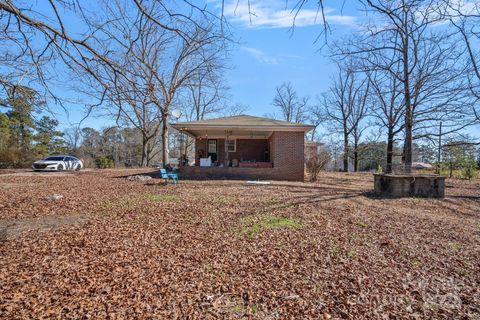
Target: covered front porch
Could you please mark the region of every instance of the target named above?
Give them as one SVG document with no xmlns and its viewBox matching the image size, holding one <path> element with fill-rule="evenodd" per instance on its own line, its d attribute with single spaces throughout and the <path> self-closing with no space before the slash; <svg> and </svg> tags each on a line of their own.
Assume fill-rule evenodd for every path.
<svg viewBox="0 0 480 320">
<path fill-rule="evenodd" d="M 195 139 L 195 160 L 193 166 L 181 166 L 179 170 L 182 177 L 194 179 L 266 179 L 289 180 L 303 180 L 304 170 L 304 133 L 310 130 L 310 126 L 271 119 L 242 115 L 230 117 L 174 124 L 173 127 L 183 133 Z"/>
<path fill-rule="evenodd" d="M 250 168 L 273 168 L 273 162 L 270 155 L 271 143 L 270 139 L 266 138 L 252 137 L 246 138 L 238 132 L 227 132 L 225 137 L 221 138 L 217 135 L 206 133 L 205 137 L 198 137 L 195 142 L 195 166 L 206 167 L 227 167 Z M 271 134 L 266 134 L 262 136 L 271 136 Z"/>
</svg>

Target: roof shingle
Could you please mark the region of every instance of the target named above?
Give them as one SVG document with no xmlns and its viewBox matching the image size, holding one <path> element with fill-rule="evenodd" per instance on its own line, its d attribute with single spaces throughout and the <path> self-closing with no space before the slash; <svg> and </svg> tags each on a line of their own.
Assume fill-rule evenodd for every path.
<svg viewBox="0 0 480 320">
<path fill-rule="evenodd" d="M 290 122 L 262 117 L 259 117 L 247 115 L 238 115 L 236 116 L 231 116 L 205 120 L 186 122 L 180 122 L 173 125 L 174 127 L 183 126 L 207 126 L 234 126 L 257 127 L 302 127 L 302 128 L 309 127 L 313 127 L 313 126 L 301 123 Z"/>
</svg>

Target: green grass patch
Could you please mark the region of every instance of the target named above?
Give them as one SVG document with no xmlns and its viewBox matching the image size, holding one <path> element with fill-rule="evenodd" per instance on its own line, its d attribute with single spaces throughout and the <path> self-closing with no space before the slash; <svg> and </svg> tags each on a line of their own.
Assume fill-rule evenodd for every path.
<svg viewBox="0 0 480 320">
<path fill-rule="evenodd" d="M 357 258 L 357 256 L 355 252 L 351 250 L 347 250 L 346 253 L 346 255 L 348 258 L 353 260 Z"/>
<path fill-rule="evenodd" d="M 167 195 L 169 194 L 162 195 L 150 194 L 146 194 L 145 197 L 146 200 L 153 202 L 173 202 L 178 200 L 178 197 L 175 195 Z"/>
<path fill-rule="evenodd" d="M 124 210 L 133 209 L 136 205 L 134 199 L 128 198 L 123 198 L 125 199 L 111 200 L 112 199 L 106 200 L 103 204 L 103 209 L 110 210 Z"/>
<path fill-rule="evenodd" d="M 225 196 L 216 196 L 212 198 L 213 203 L 214 203 L 217 205 L 226 205 L 235 204 L 240 202 L 239 198 L 235 196 L 223 195 Z"/>
<path fill-rule="evenodd" d="M 263 215 L 258 218 L 254 217 L 248 217 L 241 219 L 240 224 L 240 233 L 250 238 L 254 238 L 258 234 L 264 231 L 268 230 L 286 228 L 300 229 L 303 226 L 297 220 L 292 218 L 275 216 L 267 215 Z"/>
<path fill-rule="evenodd" d="M 460 250 L 462 247 L 460 243 L 454 242 L 455 243 L 450 243 L 451 248 L 456 251 Z"/>
<path fill-rule="evenodd" d="M 413 267 L 418 268 L 422 267 L 423 265 L 422 261 L 417 258 L 414 258 L 411 263 Z"/>
<path fill-rule="evenodd" d="M 366 222 L 360 221 L 356 224 L 360 227 L 363 228 L 367 228 L 368 226 L 368 224 Z"/>
<path fill-rule="evenodd" d="M 333 244 L 330 248 L 330 255 L 334 258 L 340 258 L 345 257 L 351 260 L 356 260 L 357 258 L 357 252 L 352 249 L 347 248 L 340 244 Z"/>
<path fill-rule="evenodd" d="M 250 311 L 253 315 L 257 314 L 258 310 L 258 306 L 255 304 L 254 304 L 250 306 Z"/>
</svg>

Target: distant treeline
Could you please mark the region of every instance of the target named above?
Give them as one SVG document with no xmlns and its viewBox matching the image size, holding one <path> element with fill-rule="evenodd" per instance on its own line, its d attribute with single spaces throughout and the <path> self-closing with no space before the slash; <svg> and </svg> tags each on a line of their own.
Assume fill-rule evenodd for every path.
<svg viewBox="0 0 480 320">
<path fill-rule="evenodd" d="M 2 101 L 3 105 L 8 105 L 10 109 L 6 112 L 0 112 L 0 168 L 18 168 L 29 167 L 33 161 L 54 154 L 69 154 L 74 155 L 82 159 L 87 167 L 139 166 L 142 158 L 142 136 L 139 130 L 127 127 L 123 128 L 113 127 L 98 130 L 91 128 L 82 128 L 73 127 L 62 132 L 57 129 L 59 121 L 46 115 L 38 116 L 38 109 L 45 104 L 34 90 L 26 87 L 17 87 L 15 93 L 8 99 Z M 149 159 L 154 159 L 158 152 L 153 146 L 149 151 Z"/>
</svg>

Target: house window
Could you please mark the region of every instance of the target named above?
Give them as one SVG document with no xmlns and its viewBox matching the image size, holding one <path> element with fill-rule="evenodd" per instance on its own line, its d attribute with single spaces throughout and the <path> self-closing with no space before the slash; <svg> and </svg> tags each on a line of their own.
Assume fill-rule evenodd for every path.
<svg viewBox="0 0 480 320">
<path fill-rule="evenodd" d="M 215 140 L 208 140 L 208 151 L 209 155 L 211 153 L 217 153 L 217 141 Z"/>
<path fill-rule="evenodd" d="M 226 141 L 226 151 L 229 152 L 236 152 L 236 140 L 234 139 L 229 139 L 227 140 Z"/>
</svg>

